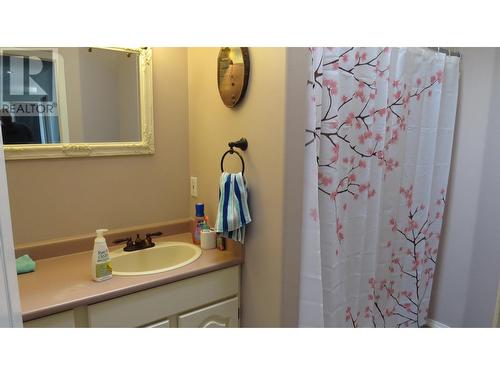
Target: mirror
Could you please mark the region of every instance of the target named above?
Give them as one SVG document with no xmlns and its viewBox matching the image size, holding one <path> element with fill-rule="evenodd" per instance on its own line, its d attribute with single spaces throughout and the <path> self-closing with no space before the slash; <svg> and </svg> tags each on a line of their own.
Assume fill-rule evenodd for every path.
<svg viewBox="0 0 500 375">
<path fill-rule="evenodd" d="M 248 83 L 250 67 L 248 48 L 246 47 L 233 48 L 225 47 L 220 49 L 218 57 L 217 75 L 218 79 L 218 88 L 222 101 L 226 106 L 231 108 L 236 106 L 240 100 L 244 97 Z"/>
<path fill-rule="evenodd" d="M 0 48 L 0 118 L 6 159 L 12 159 L 139 154 L 150 154 L 154 152 L 153 130 L 152 75 L 151 48 L 78 48 Z"/>
</svg>

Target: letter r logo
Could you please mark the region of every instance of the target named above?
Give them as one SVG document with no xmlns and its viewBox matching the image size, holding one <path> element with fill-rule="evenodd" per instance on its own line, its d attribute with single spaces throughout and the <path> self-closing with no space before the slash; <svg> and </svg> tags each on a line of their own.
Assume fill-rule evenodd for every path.
<svg viewBox="0 0 500 375">
<path fill-rule="evenodd" d="M 3 48 L 1 55 L 1 71 L 3 100 L 10 101 L 29 102 L 52 101 L 53 89 L 54 70 L 53 57 L 47 54 L 48 51 L 26 49 L 22 51 L 18 49 L 7 50 Z"/>
</svg>

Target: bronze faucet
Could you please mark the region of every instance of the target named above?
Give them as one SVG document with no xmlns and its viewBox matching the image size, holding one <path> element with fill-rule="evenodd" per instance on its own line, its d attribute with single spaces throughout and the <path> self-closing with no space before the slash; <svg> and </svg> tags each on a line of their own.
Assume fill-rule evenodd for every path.
<svg viewBox="0 0 500 375">
<path fill-rule="evenodd" d="M 118 244 L 121 243 L 126 242 L 126 246 L 122 249 L 128 252 L 150 248 L 155 246 L 155 244 L 152 240 L 152 236 L 158 236 L 162 235 L 162 232 L 156 232 L 152 233 L 147 233 L 144 238 L 140 238 L 139 234 L 135 235 L 137 236 L 134 242 L 131 237 L 124 238 L 113 241 L 114 244 Z"/>
</svg>

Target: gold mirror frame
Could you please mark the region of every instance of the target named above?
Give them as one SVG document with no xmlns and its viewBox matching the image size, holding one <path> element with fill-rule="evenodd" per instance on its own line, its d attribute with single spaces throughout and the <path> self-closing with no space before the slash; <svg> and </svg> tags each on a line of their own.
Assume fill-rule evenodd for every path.
<svg viewBox="0 0 500 375">
<path fill-rule="evenodd" d="M 154 154 L 154 128 L 153 105 L 152 60 L 152 48 L 102 48 L 111 50 L 122 51 L 138 54 L 139 58 L 139 91 L 141 134 L 141 141 L 135 142 L 115 142 L 81 143 L 39 144 L 35 145 L 28 144 L 12 145 L 4 145 L 5 160 L 33 159 L 54 158 L 129 155 Z"/>
</svg>

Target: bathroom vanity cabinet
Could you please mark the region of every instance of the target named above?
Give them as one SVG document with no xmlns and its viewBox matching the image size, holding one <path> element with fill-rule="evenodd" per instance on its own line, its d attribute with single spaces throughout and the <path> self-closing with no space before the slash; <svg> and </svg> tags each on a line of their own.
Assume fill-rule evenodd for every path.
<svg viewBox="0 0 500 375">
<path fill-rule="evenodd" d="M 92 304 L 78 306 L 72 309 L 25 322 L 24 327 L 144 327 L 159 328 L 182 327 L 239 327 L 240 266 L 238 265 L 206 273 L 170 283 Z"/>
</svg>

